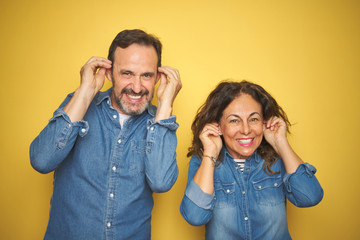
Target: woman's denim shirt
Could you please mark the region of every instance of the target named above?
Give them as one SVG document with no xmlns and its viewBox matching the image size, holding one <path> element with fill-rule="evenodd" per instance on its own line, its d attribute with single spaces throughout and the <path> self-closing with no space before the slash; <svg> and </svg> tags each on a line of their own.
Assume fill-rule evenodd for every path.
<svg viewBox="0 0 360 240">
<path fill-rule="evenodd" d="M 288 230 L 286 212 L 286 199 L 299 207 L 308 207 L 313 206 L 320 202 L 323 196 L 323 191 L 318 181 L 314 175 L 316 170 L 313 166 L 307 163 L 301 164 L 297 169 L 295 173 L 287 174 L 283 163 L 280 158 L 271 166 L 272 170 L 281 173 L 270 175 L 262 169 L 265 162 L 256 152 L 246 161 L 243 173 L 224 147 L 223 162 L 215 168 L 214 177 L 214 194 L 210 195 L 203 192 L 193 179 L 201 163 L 201 159 L 197 156 L 193 156 L 190 161 L 187 186 L 180 208 L 182 216 L 192 225 L 198 226 L 206 223 L 206 239 L 224 239 L 228 240 L 235 239 L 278 239 L 285 240 L 291 238 Z"/>
</svg>

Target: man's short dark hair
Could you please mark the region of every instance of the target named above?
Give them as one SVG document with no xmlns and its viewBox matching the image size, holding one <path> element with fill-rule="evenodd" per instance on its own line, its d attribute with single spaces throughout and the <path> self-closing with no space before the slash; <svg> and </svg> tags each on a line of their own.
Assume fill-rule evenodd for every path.
<svg viewBox="0 0 360 240">
<path fill-rule="evenodd" d="M 158 38 L 143 31 L 139 29 L 134 29 L 132 30 L 126 30 L 122 31 L 116 36 L 111 45 L 109 49 L 108 58 L 109 60 L 113 62 L 114 58 L 114 54 L 117 47 L 126 48 L 132 44 L 137 44 L 147 46 L 153 46 L 157 54 L 158 59 L 158 63 L 157 64 L 159 68 L 161 65 L 161 57 L 162 45 L 159 39 Z"/>
</svg>

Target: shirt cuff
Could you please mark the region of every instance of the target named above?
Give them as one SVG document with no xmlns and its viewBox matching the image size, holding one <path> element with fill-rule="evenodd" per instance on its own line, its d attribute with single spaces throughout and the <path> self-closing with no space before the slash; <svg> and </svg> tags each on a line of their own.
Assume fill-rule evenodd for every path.
<svg viewBox="0 0 360 240">
<path fill-rule="evenodd" d="M 74 122 L 71 122 L 70 118 L 69 117 L 63 110 L 64 109 L 57 109 L 54 113 L 52 118 L 49 121 L 49 122 L 53 122 L 60 118 L 61 118 L 66 121 L 66 125 L 63 131 L 63 132 L 67 132 L 70 130 L 75 129 L 73 128 L 78 129 L 79 132 L 78 133 L 80 137 L 82 137 L 86 135 L 89 129 L 89 127 L 88 122 L 83 120 Z"/>
<path fill-rule="evenodd" d="M 156 122 L 155 123 L 153 118 L 148 120 L 147 123 L 147 129 L 149 129 L 155 125 L 157 124 L 164 127 L 168 128 L 169 130 L 176 131 L 180 124 L 176 123 L 176 117 L 174 114 L 167 119 L 164 119 Z"/>
<path fill-rule="evenodd" d="M 195 180 L 191 180 L 185 191 L 185 195 L 195 204 L 199 207 L 205 209 L 213 209 L 214 205 L 214 203 L 215 195 L 211 195 L 204 192 L 201 189 L 194 181 Z"/>
<path fill-rule="evenodd" d="M 315 167 L 307 163 L 303 163 L 301 164 L 300 164 L 295 172 L 290 174 L 286 173 L 284 176 L 283 181 L 288 192 L 291 192 L 291 188 L 290 181 L 291 177 L 298 175 L 301 175 L 305 173 L 308 177 L 313 177 L 316 172 L 317 171 Z"/>
</svg>

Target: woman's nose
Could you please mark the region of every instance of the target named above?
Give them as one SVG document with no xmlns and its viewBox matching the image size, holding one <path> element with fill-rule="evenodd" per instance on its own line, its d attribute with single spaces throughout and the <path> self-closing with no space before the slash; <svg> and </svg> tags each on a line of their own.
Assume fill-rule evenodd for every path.
<svg viewBox="0 0 360 240">
<path fill-rule="evenodd" d="M 246 122 L 244 123 L 243 123 L 240 130 L 242 134 L 247 135 L 251 132 L 251 129 L 248 123 Z"/>
</svg>

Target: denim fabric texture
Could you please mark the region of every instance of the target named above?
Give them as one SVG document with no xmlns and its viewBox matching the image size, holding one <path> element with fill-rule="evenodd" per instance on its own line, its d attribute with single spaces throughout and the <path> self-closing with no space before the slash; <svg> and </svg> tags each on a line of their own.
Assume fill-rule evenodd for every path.
<svg viewBox="0 0 360 240">
<path fill-rule="evenodd" d="M 201 163 L 201 159 L 197 156 L 193 156 L 190 161 L 187 186 L 180 207 L 180 211 L 185 220 L 192 225 L 197 226 L 206 224 L 206 239 L 246 240 L 265 239 L 284 240 L 291 239 L 288 229 L 286 214 L 286 199 L 299 207 L 308 207 L 313 206 L 320 202 L 323 196 L 323 191 L 315 175 L 316 169 L 308 163 L 300 164 L 295 173 L 287 174 L 282 160 L 278 159 L 270 168 L 274 171 L 279 171 L 279 174 L 269 175 L 262 169 L 265 162 L 256 152 L 246 161 L 244 172 L 241 172 L 238 166 L 229 153 L 223 148 L 223 162 L 215 168 L 214 177 L 214 194 L 210 195 L 203 192 L 193 180 L 195 174 Z"/>
<path fill-rule="evenodd" d="M 176 131 L 178 127 L 175 116 L 154 123 L 154 116 L 156 112 L 156 107 L 152 105 L 142 114 L 130 117 L 121 129 L 118 112 L 111 105 L 110 97 L 111 89 L 105 92 L 99 92 L 92 102 L 83 120 L 71 123 L 70 119 L 62 109 L 72 97 L 71 93 L 56 111 L 46 127 L 32 143 L 30 147 L 30 156 L 32 167 L 42 173 L 48 173 L 54 170 L 53 194 L 51 200 L 50 216 L 45 239 L 83 240 L 100 239 L 151 239 L 151 213 L 153 206 L 152 192 L 166 192 L 172 187 L 178 177 L 178 169 L 176 161 L 176 148 L 177 144 Z"/>
</svg>

